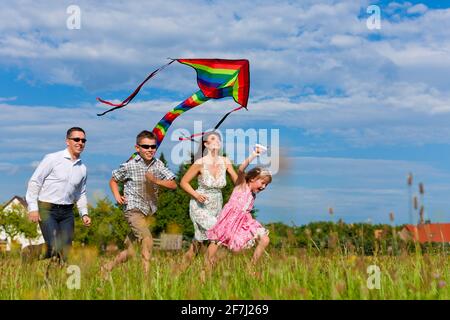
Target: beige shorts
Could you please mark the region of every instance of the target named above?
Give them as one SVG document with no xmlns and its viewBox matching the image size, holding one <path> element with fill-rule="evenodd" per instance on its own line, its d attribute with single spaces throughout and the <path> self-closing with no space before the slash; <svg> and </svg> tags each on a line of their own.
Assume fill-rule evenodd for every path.
<svg viewBox="0 0 450 320">
<path fill-rule="evenodd" d="M 132 209 L 125 212 L 125 217 L 128 223 L 131 228 L 131 232 L 130 233 L 125 241 L 129 240 L 129 241 L 133 242 L 137 241 L 141 242 L 144 238 L 149 237 L 151 238 L 151 233 L 149 229 L 150 223 L 150 216 L 145 216 L 140 210 L 136 209 Z"/>
</svg>

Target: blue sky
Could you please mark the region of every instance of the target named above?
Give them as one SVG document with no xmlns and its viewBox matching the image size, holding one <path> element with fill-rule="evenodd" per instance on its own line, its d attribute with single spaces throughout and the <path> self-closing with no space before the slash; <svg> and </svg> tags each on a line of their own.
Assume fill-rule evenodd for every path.
<svg viewBox="0 0 450 320">
<path fill-rule="evenodd" d="M 89 170 L 88 190 L 90 202 L 101 196 L 111 196 L 108 186 L 110 174 L 132 151 L 134 137 L 141 129 L 151 129 L 166 112 L 196 90 L 195 73 L 188 67 L 174 64 L 151 80 L 134 102 L 123 109 L 99 118 L 96 113 L 105 109 L 94 98 L 124 99 L 148 73 L 167 61 L 166 57 L 183 58 L 205 57 L 218 58 L 247 58 L 251 66 L 251 84 L 249 112 L 241 111 L 229 117 L 221 129 L 278 129 L 282 166 L 268 189 L 258 196 L 259 220 L 301 224 L 316 220 L 329 220 L 328 208 L 333 206 L 336 218 L 351 222 L 364 221 L 389 223 L 389 213 L 394 212 L 397 224 L 409 222 L 409 205 L 406 178 L 410 171 L 414 176 L 413 194 L 417 194 L 419 181 L 425 184 L 424 205 L 427 219 L 450 222 L 449 196 L 450 192 L 450 84 L 447 80 L 450 69 L 450 1 L 243 1 L 238 3 L 196 0 L 188 4 L 182 1 L 91 2 L 87 1 L 11 1 L 2 7 L 0 14 L 0 137 L 0 201 L 5 201 L 15 194 L 24 195 L 29 177 L 44 154 L 64 148 L 64 133 L 70 126 L 82 126 L 87 132 L 89 140 L 83 158 Z M 205 126 L 214 125 L 225 111 L 236 105 L 230 99 L 205 104 L 177 119 L 171 130 L 182 128 L 193 131 L 194 121 L 202 120 Z M 73 30 L 66 28 L 67 6 L 77 4 L 81 10 L 81 29 Z M 381 12 L 381 28 L 369 30 L 367 7 L 373 4 L 379 5 Z M 178 142 L 165 138 L 160 151 L 169 156 Z"/>
</svg>

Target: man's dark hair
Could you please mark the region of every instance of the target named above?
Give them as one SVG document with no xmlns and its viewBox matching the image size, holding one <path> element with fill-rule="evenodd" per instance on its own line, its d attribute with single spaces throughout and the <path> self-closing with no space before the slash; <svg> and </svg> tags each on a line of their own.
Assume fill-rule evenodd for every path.
<svg viewBox="0 0 450 320">
<path fill-rule="evenodd" d="M 73 127 L 69 129 L 68 129 L 66 134 L 66 138 L 69 138 L 70 137 L 72 132 L 77 131 L 84 132 L 82 133 L 86 134 L 84 130 L 82 128 L 78 127 Z"/>
<path fill-rule="evenodd" d="M 145 138 L 151 139 L 157 141 L 157 138 L 155 134 L 154 133 L 147 130 L 143 130 L 137 135 L 136 140 L 136 144 L 139 145 L 140 141 Z"/>
</svg>

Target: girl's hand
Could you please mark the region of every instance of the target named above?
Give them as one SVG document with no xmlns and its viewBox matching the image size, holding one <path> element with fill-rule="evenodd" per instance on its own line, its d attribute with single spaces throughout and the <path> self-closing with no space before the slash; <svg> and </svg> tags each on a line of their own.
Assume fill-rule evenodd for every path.
<svg viewBox="0 0 450 320">
<path fill-rule="evenodd" d="M 197 193 L 195 194 L 195 198 L 198 202 L 203 203 L 205 203 L 208 199 L 208 197 L 204 195 Z"/>
<path fill-rule="evenodd" d="M 259 144 L 256 144 L 254 147 L 254 155 L 257 156 L 258 156 L 264 153 L 267 149 L 266 147 Z"/>
</svg>

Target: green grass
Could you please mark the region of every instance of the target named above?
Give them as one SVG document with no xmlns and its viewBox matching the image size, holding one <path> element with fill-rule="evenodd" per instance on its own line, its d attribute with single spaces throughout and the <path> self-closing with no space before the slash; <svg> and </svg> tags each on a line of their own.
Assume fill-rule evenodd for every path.
<svg viewBox="0 0 450 320">
<path fill-rule="evenodd" d="M 154 252 L 148 277 L 143 275 L 140 259 L 134 259 L 114 269 L 109 279 L 105 280 L 100 275 L 100 265 L 111 260 L 113 256 L 99 256 L 94 249 L 74 249 L 70 264 L 79 265 L 81 272 L 80 289 L 69 289 L 66 284 L 68 279 L 67 268 L 60 269 L 55 266 L 50 270 L 48 282 L 44 280 L 48 261 L 21 262 L 20 257 L 4 256 L 0 257 L 0 299 L 259 299 L 446 299 L 450 299 L 450 285 L 449 256 L 444 254 L 427 255 L 417 254 L 404 254 L 397 256 L 347 256 L 337 253 L 319 253 L 302 249 L 279 250 L 270 249 L 256 269 L 256 275 L 252 275 L 247 268 L 252 252 L 233 254 L 224 250 L 219 251 L 219 260 L 217 266 L 211 274 L 204 274 L 203 269 L 203 256 L 198 256 L 187 270 L 181 272 L 179 267 L 182 256 L 182 252 Z M 366 268 L 370 265 L 376 265 L 381 269 L 380 282 L 380 289 L 369 290 L 367 286 L 368 273 Z"/>
</svg>

